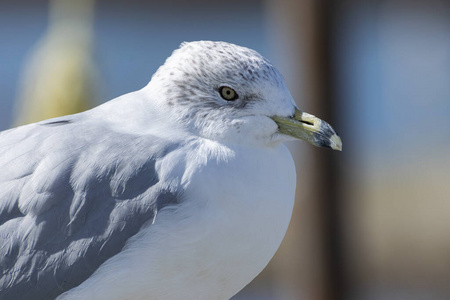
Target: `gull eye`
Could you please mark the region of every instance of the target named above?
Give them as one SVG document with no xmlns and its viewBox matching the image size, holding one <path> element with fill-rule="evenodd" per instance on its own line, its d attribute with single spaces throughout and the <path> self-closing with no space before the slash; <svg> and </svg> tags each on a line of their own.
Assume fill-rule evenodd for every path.
<svg viewBox="0 0 450 300">
<path fill-rule="evenodd" d="M 219 91 L 222 98 L 227 101 L 232 101 L 237 99 L 238 98 L 238 94 L 231 88 L 227 86 L 223 86 L 221 87 L 220 87 Z"/>
</svg>

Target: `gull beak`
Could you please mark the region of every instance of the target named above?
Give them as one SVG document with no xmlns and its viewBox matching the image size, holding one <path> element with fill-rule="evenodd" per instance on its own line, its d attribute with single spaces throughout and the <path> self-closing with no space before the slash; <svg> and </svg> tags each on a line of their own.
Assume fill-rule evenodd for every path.
<svg viewBox="0 0 450 300">
<path fill-rule="evenodd" d="M 331 126 L 324 121 L 310 114 L 303 112 L 296 108 L 294 116 L 288 117 L 282 117 L 276 116 L 270 117 L 275 121 L 279 128 L 279 133 L 291 136 L 295 138 L 304 140 L 316 146 L 323 147 L 328 147 L 337 150 L 342 151 L 342 142 L 340 138 Z"/>
</svg>

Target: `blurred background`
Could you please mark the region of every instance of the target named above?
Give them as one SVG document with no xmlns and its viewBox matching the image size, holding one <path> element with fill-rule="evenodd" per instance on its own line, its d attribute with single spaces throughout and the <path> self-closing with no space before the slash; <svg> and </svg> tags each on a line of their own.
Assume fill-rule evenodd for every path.
<svg viewBox="0 0 450 300">
<path fill-rule="evenodd" d="M 295 157 L 298 176 L 298 190 L 295 209 L 289 230 L 277 254 L 262 274 L 233 299 L 292 300 L 351 300 L 450 299 L 450 3 L 446 1 L 365 0 L 321 1 L 314 0 L 176 1 L 59 0 L 50 2 L 42 0 L 0 0 L 0 129 L 83 110 L 145 86 L 155 71 L 181 42 L 197 40 L 221 40 L 253 48 L 268 58 L 283 73 L 292 94 L 301 109 L 329 121 L 340 134 L 344 145 L 342 154 L 317 148 L 303 142 L 289 145 Z"/>
</svg>

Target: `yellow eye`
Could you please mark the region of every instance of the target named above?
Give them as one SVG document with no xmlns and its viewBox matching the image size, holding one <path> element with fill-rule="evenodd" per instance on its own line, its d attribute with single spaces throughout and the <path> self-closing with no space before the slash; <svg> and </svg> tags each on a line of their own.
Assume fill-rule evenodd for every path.
<svg viewBox="0 0 450 300">
<path fill-rule="evenodd" d="M 221 96 L 224 100 L 231 101 L 235 100 L 238 98 L 238 94 L 231 88 L 227 86 L 221 86 L 219 90 Z"/>
</svg>

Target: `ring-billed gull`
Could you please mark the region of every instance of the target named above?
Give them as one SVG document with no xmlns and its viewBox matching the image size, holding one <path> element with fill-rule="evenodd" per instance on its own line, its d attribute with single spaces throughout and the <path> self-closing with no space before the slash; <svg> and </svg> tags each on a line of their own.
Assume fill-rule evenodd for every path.
<svg viewBox="0 0 450 300">
<path fill-rule="evenodd" d="M 334 130 L 325 122 L 297 108 L 279 72 L 264 58 L 253 50 L 222 42 L 199 41 L 184 44 L 169 57 L 143 89 L 120 97 L 83 113 L 48 120 L 6 131 L 0 134 L 0 264 L 2 274 L 0 280 L 0 299 L 228 299 L 250 282 L 267 264 L 281 243 L 291 217 L 295 188 L 295 171 L 292 158 L 283 141 L 299 138 L 318 146 L 325 146 L 340 150 L 341 142 Z"/>
</svg>

